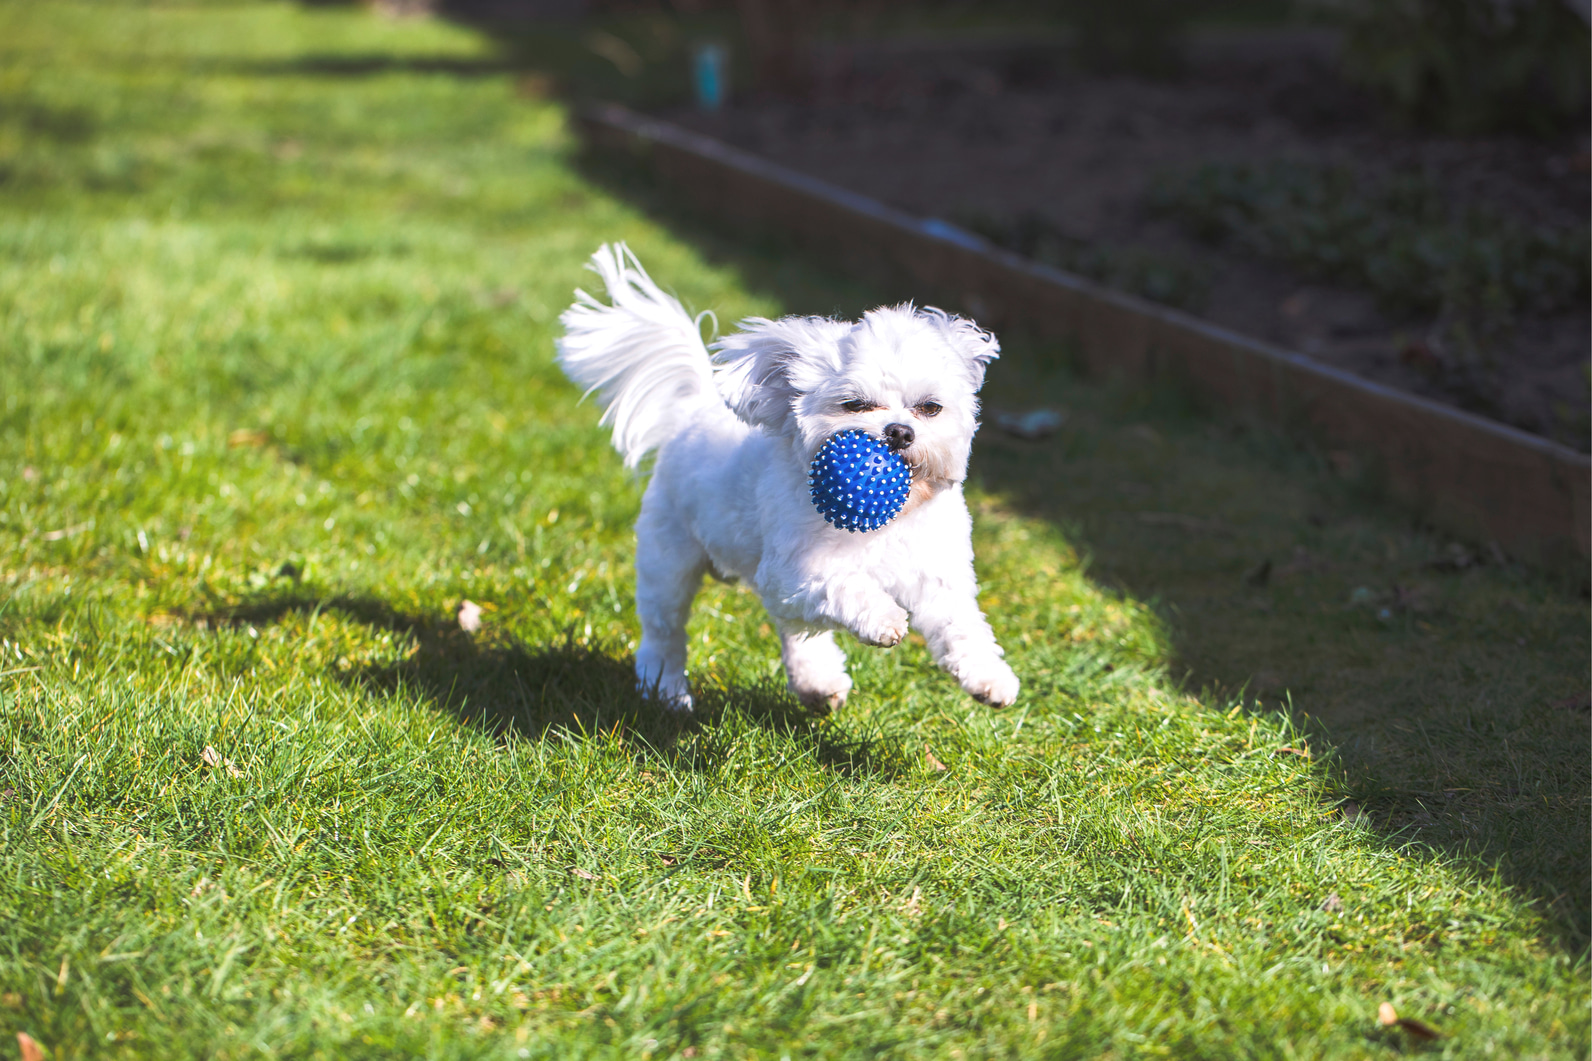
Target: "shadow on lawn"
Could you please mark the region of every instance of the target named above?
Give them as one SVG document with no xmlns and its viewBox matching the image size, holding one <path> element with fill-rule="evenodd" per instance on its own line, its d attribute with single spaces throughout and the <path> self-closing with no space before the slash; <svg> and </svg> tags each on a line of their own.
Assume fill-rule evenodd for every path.
<svg viewBox="0 0 1592 1061">
<path fill-rule="evenodd" d="M 663 709 L 638 694 L 631 661 L 619 654 L 576 644 L 572 638 L 546 645 L 527 645 L 499 632 L 466 633 L 454 619 L 402 612 L 377 599 L 365 597 L 316 598 L 302 595 L 249 604 L 196 618 L 212 625 L 266 625 L 291 616 L 338 613 L 356 623 L 410 637 L 415 648 L 398 664 L 330 671 L 335 680 L 383 694 L 418 696 L 433 707 L 503 739 L 586 739 L 615 736 L 641 751 L 693 769 L 710 769 L 728 753 L 724 731 L 740 720 L 786 739 L 797 753 L 811 754 L 822 766 L 848 776 L 897 777 L 913 769 L 901 743 L 885 734 L 859 735 L 802 708 L 783 686 L 772 681 L 753 686 L 702 690 L 693 714 L 681 715 Z"/>
<path fill-rule="evenodd" d="M 1362 811 L 1393 847 L 1455 856 L 1486 874 L 1491 866 L 1548 915 L 1549 931 L 1571 951 L 1585 951 L 1592 928 L 1588 858 L 1588 761 L 1592 743 L 1585 711 L 1567 703 L 1585 690 L 1584 606 L 1573 588 L 1519 568 L 1449 570 L 1426 559 L 1383 563 L 1383 543 L 1415 529 L 1362 489 L 1332 478 L 1308 451 L 1275 437 L 1193 415 L 1178 394 L 1113 393 L 1095 386 L 1090 401 L 1113 406 L 1075 410 L 1096 424 L 1039 444 L 981 434 L 972 474 L 982 487 L 1022 512 L 1056 524 L 1091 561 L 1091 575 L 1110 590 L 1157 603 L 1173 634 L 1176 670 L 1215 707 L 1241 696 L 1256 710 L 1292 709 L 1321 749 L 1330 749 Z M 772 236 L 735 231 L 682 207 L 632 161 L 587 155 L 577 162 L 586 178 L 627 201 L 755 290 L 796 312 L 855 316 L 864 308 L 917 294 L 888 278 L 857 280 Z M 1028 343 L 1008 329 L 1007 361 L 990 374 L 989 403 L 1067 402 L 1067 392 L 1043 362 L 1058 357 L 1054 344 Z M 1489 633 L 1450 621 L 1446 632 L 1430 632 L 1443 615 L 1420 612 L 1420 594 L 1442 595 L 1442 579 L 1488 578 Z M 1366 581 L 1410 608 L 1379 624 L 1373 607 L 1349 612 L 1344 599 Z M 1337 528 L 1374 540 L 1349 561 L 1309 553 Z M 1163 436 L 1172 430 L 1214 440 L 1208 455 L 1189 454 Z M 1554 617 L 1535 627 L 1530 595 L 1548 600 Z M 1185 473 L 1208 484 L 1203 491 L 1176 484 Z M 1254 497 L 1264 497 L 1273 511 L 1255 519 Z M 1531 658 L 1515 647 L 1538 638 Z"/>
</svg>

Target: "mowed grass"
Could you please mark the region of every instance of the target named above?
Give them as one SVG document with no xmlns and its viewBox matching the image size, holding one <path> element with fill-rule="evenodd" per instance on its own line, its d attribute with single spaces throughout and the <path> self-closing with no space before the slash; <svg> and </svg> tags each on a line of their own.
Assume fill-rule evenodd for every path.
<svg viewBox="0 0 1592 1061">
<path fill-rule="evenodd" d="M 775 642 L 752 595 L 711 585 L 693 619 L 693 667 L 704 707 L 688 725 L 661 717 L 632 694 L 631 526 L 641 492 L 550 359 L 557 318 L 596 243 L 622 237 L 693 307 L 738 315 L 857 308 L 867 290 L 754 249 L 734 260 L 687 241 L 575 168 L 561 109 L 500 68 L 481 37 L 436 21 L 384 22 L 356 8 L 14 4 L 0 8 L 0 818 L 0 1031 L 26 1032 L 56 1056 L 796 1057 L 1584 1057 L 1589 1045 L 1583 897 L 1555 905 L 1565 851 L 1585 862 L 1585 768 L 1583 715 L 1563 711 L 1531 730 L 1541 696 L 1585 688 L 1585 604 L 1550 578 L 1495 564 L 1443 584 L 1437 613 L 1399 607 L 1395 631 L 1334 582 L 1244 588 L 1200 504 L 1245 522 L 1235 541 L 1275 548 L 1311 497 L 1337 499 L 1351 515 L 1310 540 L 1350 582 L 1374 556 L 1441 557 L 1443 543 L 1351 498 L 1317 472 L 1171 416 L 1040 371 L 1017 343 L 992 380 L 993 395 L 1066 396 L 1076 415 L 1053 445 L 985 440 L 974 498 L 984 600 L 1026 688 L 1015 709 L 994 713 L 966 699 L 913 642 L 889 653 L 852 648 L 859 691 L 835 718 L 807 718 L 782 691 Z M 1361 777 L 1275 707 L 1278 688 L 1371 698 L 1393 664 L 1402 688 L 1452 689 L 1459 657 L 1485 674 L 1525 671 L 1496 709 L 1546 749 L 1514 790 L 1538 832 L 1479 844 L 1423 844 L 1376 813 L 1343 814 Z M 1513 663 L 1465 641 L 1506 597 L 1532 616 L 1544 648 Z M 1089 555 L 1110 572 L 1161 572 L 1171 590 L 1218 602 L 1210 629 L 1171 602 L 1094 581 Z M 1376 1023 L 1383 1000 L 1443 1033 L 1430 1044 Z M 1293 638 L 1254 625 L 1262 592 L 1307 633 Z M 1264 662 L 1273 699 L 1257 705 L 1235 691 Z M 1359 679 L 1318 675 L 1305 659 L 1360 661 Z M 1148 519 L 1112 514 L 1167 503 L 1175 488 L 1199 493 Z M 1227 621 L 1257 643 L 1247 658 L 1213 630 Z M 485 608 L 479 632 L 455 621 L 465 599 Z M 1417 613 L 1439 622 L 1447 641 L 1420 642 Z M 1070 488 L 1099 514 L 1055 512 Z M 1367 643 L 1399 636 L 1392 664 Z M 1109 484 L 1145 481 L 1136 502 Z"/>
</svg>

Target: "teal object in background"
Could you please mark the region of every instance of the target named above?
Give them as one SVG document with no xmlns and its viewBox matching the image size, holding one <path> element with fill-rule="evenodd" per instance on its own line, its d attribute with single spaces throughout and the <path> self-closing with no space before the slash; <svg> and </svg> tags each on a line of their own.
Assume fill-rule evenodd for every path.
<svg viewBox="0 0 1592 1061">
<path fill-rule="evenodd" d="M 701 43 L 694 48 L 692 58 L 692 74 L 697 105 L 700 110 L 711 112 L 723 109 L 727 95 L 727 73 L 728 57 L 726 48 L 720 43 Z"/>
</svg>

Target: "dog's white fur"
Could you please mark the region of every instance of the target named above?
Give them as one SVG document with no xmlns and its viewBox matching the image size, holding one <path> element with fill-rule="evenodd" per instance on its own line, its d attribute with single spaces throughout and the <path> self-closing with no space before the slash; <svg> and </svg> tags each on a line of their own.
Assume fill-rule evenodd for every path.
<svg viewBox="0 0 1592 1061">
<path fill-rule="evenodd" d="M 999 354 L 996 340 L 971 322 L 934 309 L 906 305 L 875 309 L 856 322 L 817 318 L 747 319 L 737 332 L 704 347 L 696 320 L 652 281 L 627 247 L 602 246 L 589 263 L 605 282 L 611 306 L 580 290 L 564 315 L 557 359 L 570 378 L 600 399 L 616 448 L 633 468 L 653 449 L 658 455 L 637 522 L 637 608 L 643 631 L 635 662 L 640 686 L 678 709 L 692 706 L 686 668 L 686 622 L 704 573 L 753 585 L 778 626 L 790 688 L 809 707 L 840 707 L 852 684 L 832 631 L 845 628 L 869 646 L 894 647 L 916 625 L 936 659 L 970 695 L 997 707 L 1014 703 L 1020 685 L 977 604 L 970 519 L 962 491 L 986 365 Z M 890 424 L 909 424 L 916 438 L 901 451 L 912 467 L 913 486 L 900 516 L 876 531 L 852 533 L 827 525 L 810 500 L 806 473 L 819 446 L 836 432 L 857 428 L 880 438 Z M 859 398 L 875 405 L 868 411 L 848 412 L 842 404 Z"/>
</svg>

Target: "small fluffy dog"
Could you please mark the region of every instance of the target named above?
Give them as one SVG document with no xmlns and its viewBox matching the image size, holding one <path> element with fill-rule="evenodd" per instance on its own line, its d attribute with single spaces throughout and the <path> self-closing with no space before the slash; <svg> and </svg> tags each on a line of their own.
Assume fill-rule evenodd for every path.
<svg viewBox="0 0 1592 1061">
<path fill-rule="evenodd" d="M 752 318 L 708 349 L 693 318 L 650 279 L 628 247 L 600 247 L 589 266 L 603 278 L 611 306 L 580 290 L 563 317 L 558 363 L 576 384 L 598 395 L 616 448 L 633 468 L 653 449 L 658 454 L 637 522 L 636 597 L 643 632 L 635 662 L 640 687 L 679 710 L 692 704 L 686 668 L 686 619 L 704 573 L 754 586 L 777 626 L 790 688 L 809 708 L 839 708 L 853 685 L 832 631 L 844 628 L 868 646 L 892 647 L 915 625 L 938 662 L 976 699 L 996 707 L 1014 703 L 1020 686 L 977 603 L 969 515 L 962 492 L 986 366 L 999 355 L 995 338 L 967 320 L 911 304 L 873 310 L 855 322 L 810 317 Z M 828 525 L 810 498 L 807 476 L 816 451 L 834 434 L 855 428 L 885 442 L 910 464 L 911 492 L 895 520 L 871 532 L 853 533 Z"/>
</svg>

